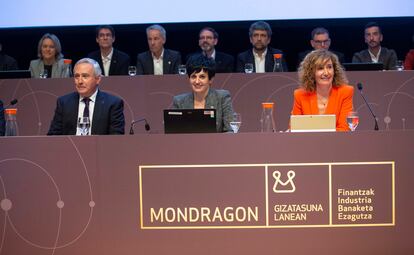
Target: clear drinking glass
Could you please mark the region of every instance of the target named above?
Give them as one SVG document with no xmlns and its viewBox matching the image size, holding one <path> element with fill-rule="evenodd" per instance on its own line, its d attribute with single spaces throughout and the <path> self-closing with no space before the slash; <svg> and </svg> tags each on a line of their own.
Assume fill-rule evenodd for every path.
<svg viewBox="0 0 414 255">
<path fill-rule="evenodd" d="M 79 117 L 78 122 L 78 128 L 79 128 L 81 132 L 80 132 L 82 136 L 87 135 L 89 135 L 90 124 L 90 120 L 89 117 Z"/>
<path fill-rule="evenodd" d="M 251 63 L 246 63 L 244 69 L 245 67 L 244 71 L 245 69 L 245 73 L 253 73 L 253 64 Z"/>
<path fill-rule="evenodd" d="M 242 122 L 241 119 L 241 114 L 239 113 L 234 112 L 232 118 L 233 116 L 232 122 L 231 120 L 230 125 L 234 133 L 238 133 L 239 130 Z"/>
<path fill-rule="evenodd" d="M 48 70 L 44 69 L 44 70 L 40 72 L 39 77 L 40 78 L 44 79 L 48 78 Z"/>
<path fill-rule="evenodd" d="M 186 69 L 186 65 L 179 65 L 178 68 L 178 74 L 181 75 L 186 75 L 187 73 Z"/>
<path fill-rule="evenodd" d="M 138 73 L 137 72 L 136 66 L 129 66 L 128 69 L 128 75 L 130 76 L 134 76 Z"/>
<path fill-rule="evenodd" d="M 355 130 L 357 127 L 359 123 L 359 118 L 358 113 L 353 111 L 354 112 L 349 112 L 347 115 L 347 121 L 348 125 L 351 130 L 351 131 L 355 131 Z"/>
<path fill-rule="evenodd" d="M 402 71 L 404 70 L 404 65 L 402 60 L 397 60 L 395 68 L 397 69 L 395 70 Z"/>
</svg>

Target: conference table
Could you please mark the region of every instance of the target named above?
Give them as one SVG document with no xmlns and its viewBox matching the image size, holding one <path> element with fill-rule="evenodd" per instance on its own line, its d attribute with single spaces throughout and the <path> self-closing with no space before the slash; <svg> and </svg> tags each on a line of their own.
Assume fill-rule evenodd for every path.
<svg viewBox="0 0 414 255">
<path fill-rule="evenodd" d="M 354 103 L 361 116 L 361 125 L 355 132 L 275 133 L 259 133 L 257 129 L 261 101 L 276 101 L 276 117 L 279 131 L 286 127 L 289 113 L 283 112 L 291 107 L 291 91 L 297 86 L 293 73 L 254 75 L 237 74 L 219 75 L 214 82 L 217 86 L 232 91 L 234 107 L 245 116 L 240 133 L 202 134 L 163 134 L 160 109 L 168 108 L 172 95 L 189 89 L 184 76 L 157 77 L 108 77 L 100 86 L 124 98 L 127 122 L 138 117 L 147 117 L 152 127 L 150 133 L 137 126 L 135 135 L 106 136 L 44 136 L 47 130 L 47 120 L 53 113 L 53 107 L 56 96 L 74 89 L 70 79 L 32 80 L 0 80 L 0 97 L 4 102 L 18 97 L 20 137 L 0 137 L 0 254 L 32 254 L 36 255 L 57 254 L 126 254 L 201 254 L 316 254 L 320 255 L 337 254 L 412 254 L 414 250 L 413 188 L 414 174 L 412 170 L 414 137 L 412 104 L 413 72 L 378 72 L 379 77 L 354 73 L 349 78 L 364 83 L 364 92 L 379 119 L 381 131 L 373 131 L 373 120 L 361 98 L 356 93 Z M 229 85 L 232 81 L 245 80 L 245 84 Z M 376 87 L 375 83 L 386 82 Z"/>
</svg>

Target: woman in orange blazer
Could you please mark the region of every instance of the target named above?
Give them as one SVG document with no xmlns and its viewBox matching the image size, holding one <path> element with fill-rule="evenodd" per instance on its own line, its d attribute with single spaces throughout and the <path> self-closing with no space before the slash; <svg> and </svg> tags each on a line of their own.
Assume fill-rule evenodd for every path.
<svg viewBox="0 0 414 255">
<path fill-rule="evenodd" d="M 337 131 L 349 131 L 346 119 L 348 113 L 353 110 L 353 97 L 354 87 L 345 84 L 348 82 L 344 71 L 336 55 L 329 51 L 325 50 L 316 50 L 309 53 L 305 58 L 300 65 L 298 75 L 299 73 L 300 88 L 294 91 L 294 102 L 292 111 L 292 115 L 328 114 L 336 114 L 336 127 Z"/>
</svg>

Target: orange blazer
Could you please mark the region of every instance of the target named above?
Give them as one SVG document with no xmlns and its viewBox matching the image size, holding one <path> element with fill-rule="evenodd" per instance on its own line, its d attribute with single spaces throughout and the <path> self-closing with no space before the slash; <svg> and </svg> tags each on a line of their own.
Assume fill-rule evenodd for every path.
<svg viewBox="0 0 414 255">
<path fill-rule="evenodd" d="M 349 129 L 346 119 L 348 112 L 351 112 L 353 109 L 353 99 L 354 87 L 347 85 L 343 85 L 338 87 L 333 86 L 329 97 L 328 104 L 326 109 L 325 114 L 336 114 L 336 131 L 348 131 Z M 294 91 L 294 102 L 292 111 L 292 115 L 308 115 L 312 114 L 315 115 L 319 114 L 317 102 L 317 97 L 316 92 L 308 92 L 301 88 Z"/>
</svg>

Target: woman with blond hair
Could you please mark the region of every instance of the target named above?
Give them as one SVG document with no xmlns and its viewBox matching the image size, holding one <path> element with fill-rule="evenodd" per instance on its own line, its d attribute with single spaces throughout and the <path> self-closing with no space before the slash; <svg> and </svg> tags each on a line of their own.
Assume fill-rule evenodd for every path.
<svg viewBox="0 0 414 255">
<path fill-rule="evenodd" d="M 349 129 L 346 119 L 348 113 L 353 110 L 353 99 L 354 87 L 347 85 L 348 81 L 344 71 L 336 55 L 327 50 L 316 50 L 309 53 L 301 63 L 298 72 L 299 75 L 300 87 L 294 91 L 294 102 L 292 111 L 292 115 L 336 114 L 336 131 L 348 131 Z"/>
</svg>

